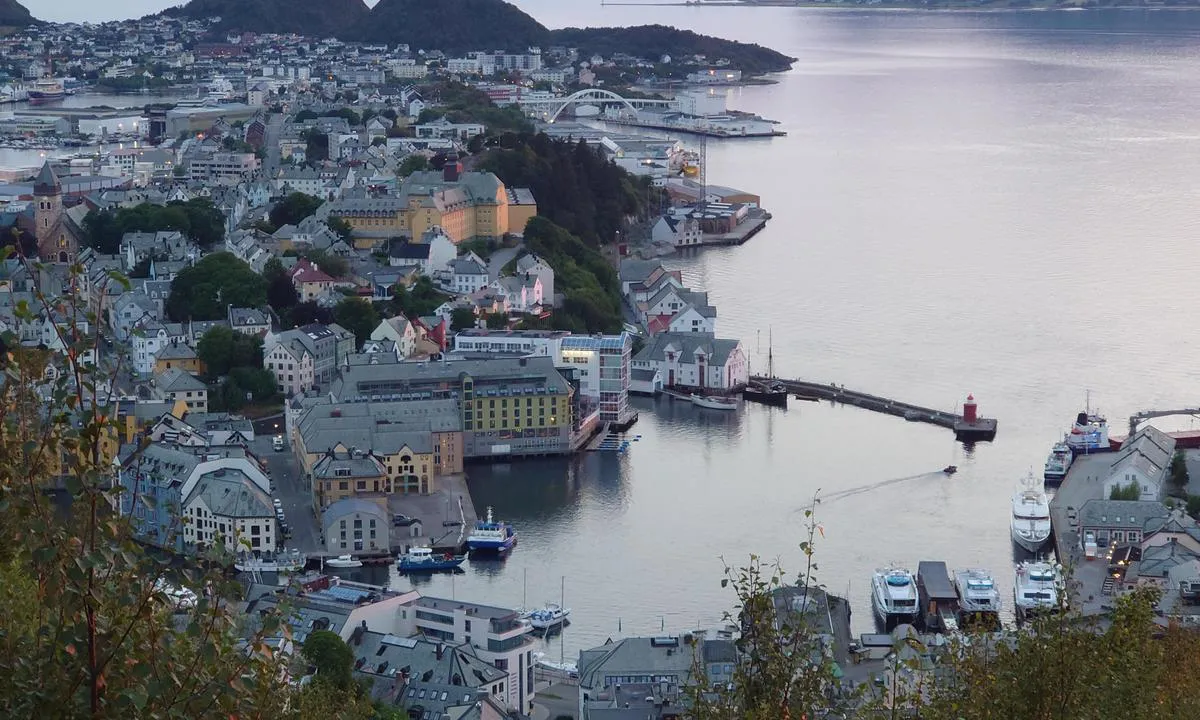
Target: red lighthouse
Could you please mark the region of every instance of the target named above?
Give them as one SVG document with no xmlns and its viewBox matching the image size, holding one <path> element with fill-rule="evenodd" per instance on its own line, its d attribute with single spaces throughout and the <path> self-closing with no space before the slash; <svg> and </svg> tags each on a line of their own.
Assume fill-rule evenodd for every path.
<svg viewBox="0 0 1200 720">
<path fill-rule="evenodd" d="M 997 423 L 995 419 L 977 417 L 977 407 L 974 396 L 969 394 L 963 406 L 963 415 L 952 425 L 957 439 L 969 443 L 980 441 L 990 441 L 994 439 Z"/>
<path fill-rule="evenodd" d="M 963 407 L 963 418 L 966 423 L 973 424 L 976 422 L 977 416 L 977 406 L 973 394 L 969 394 L 967 399 Z"/>
</svg>

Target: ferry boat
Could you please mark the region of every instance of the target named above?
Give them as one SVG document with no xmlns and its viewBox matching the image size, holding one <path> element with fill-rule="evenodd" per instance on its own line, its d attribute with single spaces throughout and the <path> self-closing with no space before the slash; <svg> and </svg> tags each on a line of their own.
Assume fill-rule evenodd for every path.
<svg viewBox="0 0 1200 720">
<path fill-rule="evenodd" d="M 1060 576 L 1058 567 L 1050 563 L 1042 561 L 1026 561 L 1017 565 L 1015 577 L 1014 594 L 1015 613 L 1018 620 L 1023 620 L 1035 614 L 1053 611 L 1059 607 Z"/>
<path fill-rule="evenodd" d="M 1078 414 L 1075 423 L 1066 439 L 1066 443 L 1073 454 L 1102 452 L 1111 450 L 1108 434 L 1107 420 L 1101 415 L 1086 411 Z"/>
<path fill-rule="evenodd" d="M 278 573 L 289 573 L 302 571 L 307 562 L 307 557 L 298 551 L 293 550 L 289 553 L 281 553 L 261 555 L 245 554 L 240 555 L 234 563 L 235 569 L 242 572 L 261 573 L 273 572 Z"/>
<path fill-rule="evenodd" d="M 341 555 L 336 557 L 325 560 L 324 565 L 331 568 L 359 568 L 363 566 L 363 562 L 354 558 L 350 555 Z"/>
<path fill-rule="evenodd" d="M 1054 445 L 1046 461 L 1044 469 L 1044 479 L 1053 482 L 1061 481 L 1066 475 L 1073 461 L 1074 455 L 1069 445 L 1065 442 L 1061 442 Z"/>
<path fill-rule="evenodd" d="M 54 78 L 44 78 L 37 81 L 34 85 L 28 92 L 28 98 L 31 104 L 39 104 L 51 102 L 62 99 L 66 96 L 66 91 L 65 87 L 61 81 Z"/>
<path fill-rule="evenodd" d="M 894 567 L 876 570 L 872 578 L 872 606 L 877 617 L 886 629 L 901 624 L 914 624 L 919 614 L 916 583 L 912 573 L 906 569 Z"/>
<path fill-rule="evenodd" d="M 1037 553 L 1049 539 L 1051 528 L 1048 496 L 1040 487 L 1036 487 L 1031 473 L 1024 486 L 1014 493 L 1012 500 L 1011 536 L 1017 545 L 1033 553 Z"/>
<path fill-rule="evenodd" d="M 708 409 L 729 411 L 736 410 L 738 404 L 736 398 L 717 396 L 704 396 L 693 392 L 690 397 L 692 403 L 699 407 Z"/>
<path fill-rule="evenodd" d="M 399 556 L 397 563 L 400 572 L 431 572 L 451 570 L 456 570 L 467 558 L 463 555 L 456 555 L 449 553 L 435 554 L 430 547 L 411 547 L 407 552 Z"/>
<path fill-rule="evenodd" d="M 961 618 L 960 625 L 965 628 L 985 628 L 989 630 L 998 630 L 1000 625 L 1001 596 L 989 571 L 978 569 L 968 569 L 957 572 L 955 578 Z"/>
<path fill-rule="evenodd" d="M 486 520 L 478 520 L 467 538 L 467 546 L 470 551 L 486 551 L 505 552 L 509 550 L 515 545 L 517 538 L 514 529 L 507 523 L 495 521 L 493 517 L 493 507 L 487 507 Z"/>
<path fill-rule="evenodd" d="M 571 611 L 569 608 L 564 608 L 555 603 L 551 603 L 544 607 L 524 613 L 522 617 L 527 620 L 533 628 L 540 630 L 547 630 L 557 627 L 566 623 Z"/>
</svg>

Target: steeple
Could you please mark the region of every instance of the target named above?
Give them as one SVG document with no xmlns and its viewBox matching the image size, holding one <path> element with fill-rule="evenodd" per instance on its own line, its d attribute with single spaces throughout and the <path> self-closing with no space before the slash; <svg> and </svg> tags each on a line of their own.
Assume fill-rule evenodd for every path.
<svg viewBox="0 0 1200 720">
<path fill-rule="evenodd" d="M 61 183 L 51 167 L 49 161 L 46 161 L 36 178 L 34 182 L 34 196 L 55 196 L 61 194 Z"/>
</svg>

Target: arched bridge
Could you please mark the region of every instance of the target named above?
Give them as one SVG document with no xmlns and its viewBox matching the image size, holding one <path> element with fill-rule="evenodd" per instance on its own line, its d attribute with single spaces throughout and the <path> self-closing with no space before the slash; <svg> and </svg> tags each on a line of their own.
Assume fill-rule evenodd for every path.
<svg viewBox="0 0 1200 720">
<path fill-rule="evenodd" d="M 620 105 L 635 113 L 640 108 L 651 107 L 665 109 L 675 106 L 676 101 L 663 99 L 625 98 L 611 91 L 595 88 L 588 88 L 574 93 L 568 96 L 543 99 L 522 99 L 517 102 L 524 111 L 548 116 L 547 121 L 553 123 L 568 106 L 578 103 L 583 103 L 600 106 L 611 105 Z"/>
</svg>

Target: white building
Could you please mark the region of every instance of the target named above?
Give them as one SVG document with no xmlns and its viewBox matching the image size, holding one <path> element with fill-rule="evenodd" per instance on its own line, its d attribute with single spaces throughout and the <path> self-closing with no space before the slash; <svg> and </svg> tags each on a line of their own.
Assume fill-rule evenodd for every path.
<svg viewBox="0 0 1200 720">
<path fill-rule="evenodd" d="M 456 293 L 465 294 L 471 294 L 489 285 L 490 278 L 487 266 L 475 253 L 469 253 L 465 256 L 455 259 L 450 263 L 451 273 L 451 290 Z"/>
<path fill-rule="evenodd" d="M 183 508 L 186 521 L 184 525 L 184 541 L 188 544 L 223 545 L 233 552 L 275 550 L 277 537 L 274 510 L 268 494 L 250 474 L 236 467 L 221 467 L 194 474 L 191 488 L 184 494 Z"/>
<path fill-rule="evenodd" d="M 389 341 L 395 343 L 396 351 L 399 356 L 405 358 L 411 356 L 415 351 L 417 339 L 417 334 L 411 322 L 401 314 L 391 318 L 384 319 L 371 333 L 370 340 L 378 342 Z"/>
<path fill-rule="evenodd" d="M 509 312 L 526 313 L 533 312 L 543 304 L 543 290 L 540 279 L 536 276 L 508 276 L 500 278 L 497 283 L 504 296 L 506 306 Z"/>
<path fill-rule="evenodd" d="M 134 327 L 130 334 L 129 340 L 132 347 L 133 369 L 138 373 L 147 375 L 153 372 L 156 358 L 163 348 L 170 344 L 171 338 L 165 326 L 161 322 L 147 315 Z"/>
<path fill-rule="evenodd" d="M 622 422 L 629 416 L 628 395 L 630 390 L 632 365 L 631 360 L 632 338 L 627 332 L 616 335 L 571 335 L 561 340 L 559 364 L 578 368 L 580 372 L 580 392 L 584 395 L 598 400 L 601 420 L 607 422 Z"/>
<path fill-rule="evenodd" d="M 715 322 L 716 318 L 715 309 L 710 306 L 693 307 L 689 305 L 670 318 L 667 328 L 667 332 L 681 333 L 685 332 L 713 334 L 715 330 Z"/>
<path fill-rule="evenodd" d="M 554 270 L 543 260 L 535 254 L 528 254 L 521 256 L 517 261 L 516 268 L 518 275 L 532 275 L 537 277 L 540 281 L 544 303 L 548 305 L 553 304 L 554 292 Z"/>
<path fill-rule="evenodd" d="M 739 340 L 719 339 L 705 333 L 683 333 L 663 332 L 651 337 L 644 348 L 632 359 L 632 368 L 656 370 L 660 373 L 665 387 L 676 387 L 728 391 L 744 385 L 748 380 L 748 361 Z"/>
<path fill-rule="evenodd" d="M 1139 489 L 1141 501 L 1156 501 L 1160 499 L 1170 463 L 1175 453 L 1176 440 L 1153 426 L 1145 426 L 1126 440 L 1110 465 L 1101 496 L 1106 499 L 1114 489 L 1123 489 L 1134 485 Z"/>
<path fill-rule="evenodd" d="M 389 248 L 389 265 L 395 267 L 417 266 L 423 275 L 432 276 L 446 269 L 457 257 L 457 248 L 451 238 L 437 225 L 427 230 L 422 236 L 419 242 L 393 241 Z"/>
<path fill-rule="evenodd" d="M 703 236 L 699 221 L 690 216 L 665 215 L 653 226 L 651 236 L 654 243 L 667 243 L 677 248 L 700 246 Z"/>
<path fill-rule="evenodd" d="M 275 375 L 279 391 L 288 397 L 305 392 L 315 384 L 315 359 L 312 353 L 298 341 L 276 343 L 270 350 L 264 353 L 264 367 Z"/>
<path fill-rule="evenodd" d="M 213 153 L 209 155 L 199 155 L 192 158 L 189 164 L 189 169 L 192 179 L 204 182 L 219 182 L 247 180 L 258 170 L 260 163 L 257 157 L 252 153 Z"/>
<path fill-rule="evenodd" d="M 155 395 L 160 398 L 171 402 L 184 401 L 189 411 L 204 413 L 208 412 L 207 399 L 207 386 L 197 378 L 189 373 L 178 368 L 171 368 L 155 375 L 154 382 Z"/>
</svg>

